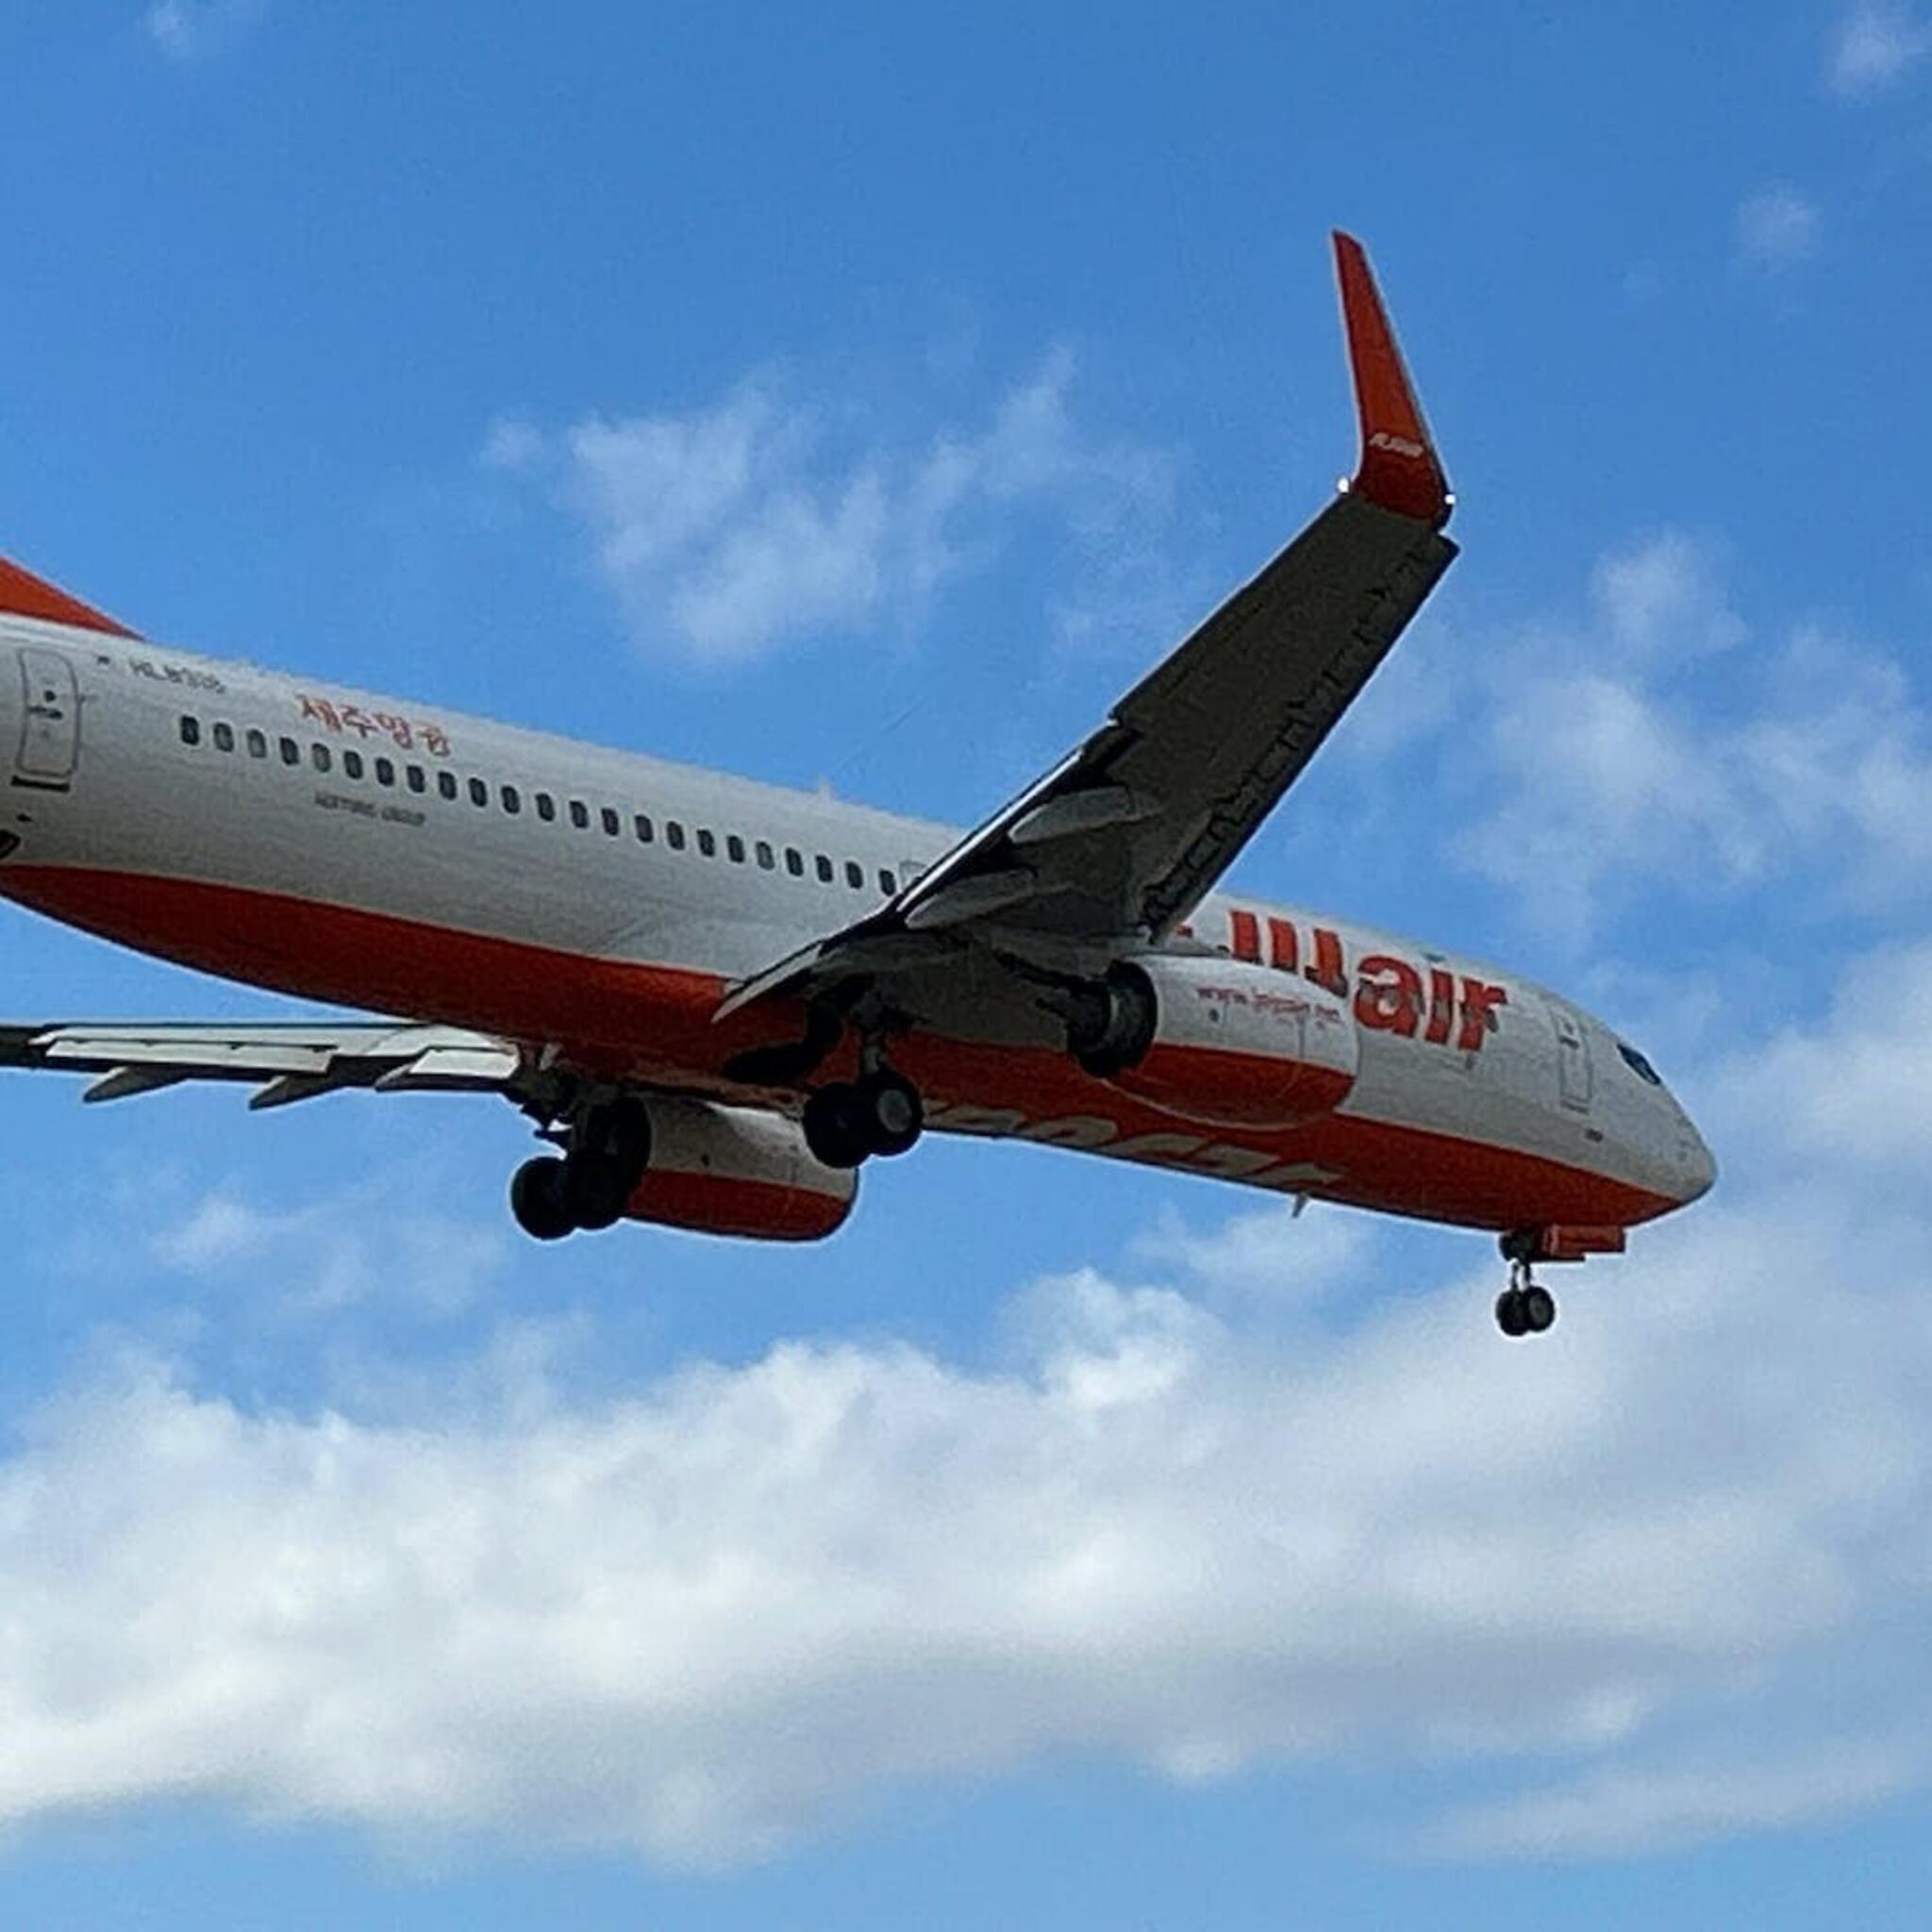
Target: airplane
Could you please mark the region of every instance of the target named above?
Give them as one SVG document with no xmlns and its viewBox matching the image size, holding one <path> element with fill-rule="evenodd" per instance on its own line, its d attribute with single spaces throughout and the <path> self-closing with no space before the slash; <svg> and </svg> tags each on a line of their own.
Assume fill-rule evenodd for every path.
<svg viewBox="0 0 1932 1932">
<path fill-rule="evenodd" d="M 93 1102 L 208 1079 L 250 1084 L 256 1109 L 348 1090 L 496 1093 L 521 1108 L 546 1147 L 513 1174 L 512 1217 L 540 1241 L 637 1221 L 758 1240 L 819 1240 L 846 1222 L 865 1162 L 905 1155 L 927 1129 L 1087 1152 L 1258 1189 L 1493 1233 L 1508 1267 L 1494 1318 L 1511 1338 L 1547 1331 L 1557 1306 L 1535 1267 L 1624 1250 L 1627 1230 L 1702 1197 L 1716 1176 L 1711 1152 L 1648 1058 L 1578 1005 L 1516 974 L 1349 921 L 1216 887 L 1303 771 L 1457 554 L 1443 530 L 1455 503 L 1360 243 L 1339 231 L 1332 240 L 1361 442 L 1357 471 L 1307 526 L 1119 701 L 1087 739 L 971 832 L 150 643 L 98 608 L 0 560 L 0 894 L 41 914 L 170 961 L 366 1016 L 276 1024 L 50 1023 L 0 1026 L 0 1065 L 89 1073 Z"/>
</svg>

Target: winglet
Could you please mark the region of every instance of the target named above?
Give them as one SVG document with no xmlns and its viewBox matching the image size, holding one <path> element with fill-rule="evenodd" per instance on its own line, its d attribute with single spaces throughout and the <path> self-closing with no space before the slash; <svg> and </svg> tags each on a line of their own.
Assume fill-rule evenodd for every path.
<svg viewBox="0 0 1932 1932">
<path fill-rule="evenodd" d="M 1338 230 L 1334 236 L 1338 277 L 1360 426 L 1361 455 L 1352 491 L 1383 507 L 1441 528 L 1447 521 L 1454 503 L 1360 242 Z"/>
<path fill-rule="evenodd" d="M 0 556 L 0 613 L 38 618 L 130 639 L 138 634 L 110 617 Z"/>
</svg>

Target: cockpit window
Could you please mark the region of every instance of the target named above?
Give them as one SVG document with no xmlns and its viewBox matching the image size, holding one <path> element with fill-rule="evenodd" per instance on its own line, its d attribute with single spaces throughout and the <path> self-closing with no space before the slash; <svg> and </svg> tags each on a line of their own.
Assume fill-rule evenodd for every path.
<svg viewBox="0 0 1932 1932">
<path fill-rule="evenodd" d="M 1625 1042 L 1618 1041 L 1618 1049 L 1624 1061 L 1642 1080 L 1654 1086 L 1661 1087 L 1663 1083 L 1656 1069 L 1644 1055 Z"/>
</svg>

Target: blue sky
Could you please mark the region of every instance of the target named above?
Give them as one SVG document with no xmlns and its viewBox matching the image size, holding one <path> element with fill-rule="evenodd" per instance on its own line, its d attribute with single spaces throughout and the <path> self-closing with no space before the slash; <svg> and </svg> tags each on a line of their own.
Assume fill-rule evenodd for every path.
<svg viewBox="0 0 1932 1932">
<path fill-rule="evenodd" d="M 1564 1320 L 1534 1348 L 1494 1337 L 1488 1244 L 1023 1150 L 940 1142 L 869 1176 L 852 1227 L 820 1250 L 763 1252 L 637 1230 L 538 1253 L 512 1237 L 500 1200 L 522 1131 L 482 1102 L 338 1100 L 251 1121 L 230 1096 L 187 1092 L 83 1115 L 58 1081 L 6 1085 L 10 1344 L 0 1359 L 0 1916 L 10 1924 L 857 1925 L 1916 1923 L 1928 1875 L 1932 1435 L 1932 704 L 1923 498 L 1932 204 L 1932 14 L 1922 5 L 1145 9 L 701 8 L 297 6 L 294 0 L 26 0 L 0 28 L 9 107 L 0 125 L 0 547 L 156 636 L 958 820 L 1010 793 L 1319 505 L 1353 452 L 1324 234 L 1341 223 L 1369 241 L 1457 489 L 1463 558 L 1370 695 L 1240 865 L 1243 885 L 1496 955 L 1573 991 L 1655 1053 L 1707 1128 L 1724 1173 L 1709 1202 L 1563 1281 Z M 246 1013 L 274 1005 L 7 914 L 0 977 L 8 1016 Z"/>
</svg>

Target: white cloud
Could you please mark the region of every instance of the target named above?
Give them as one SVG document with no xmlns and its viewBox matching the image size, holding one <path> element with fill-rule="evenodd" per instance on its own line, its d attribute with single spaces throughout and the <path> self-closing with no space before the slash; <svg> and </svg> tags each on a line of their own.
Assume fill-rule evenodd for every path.
<svg viewBox="0 0 1932 1932">
<path fill-rule="evenodd" d="M 1371 1224 L 1360 1216 L 1319 1205 L 1302 1216 L 1289 1201 L 1233 1213 L 1209 1229 L 1194 1228 L 1171 1212 L 1131 1244 L 1136 1258 L 1178 1274 L 1184 1283 L 1220 1304 L 1279 1310 L 1307 1310 L 1360 1284 L 1372 1244 Z"/>
<path fill-rule="evenodd" d="M 1453 1857 L 1593 1857 L 1677 1849 L 1719 1837 L 1820 1822 L 1867 1808 L 1924 1782 L 1925 1754 L 1908 1745 L 1857 1741 L 1815 1743 L 1796 1757 L 1772 1764 L 1710 1760 L 1696 1764 L 1597 1773 L 1550 1790 L 1455 1812 L 1427 1834 L 1429 1848 Z"/>
<path fill-rule="evenodd" d="M 1717 556 L 1710 545 L 1678 531 L 1665 530 L 1604 556 L 1593 569 L 1591 585 L 1591 602 L 1619 658 L 1634 661 L 1651 660 L 1664 654 L 1696 656 L 1726 650 L 1744 640 L 1746 627 L 1729 603 Z"/>
<path fill-rule="evenodd" d="M 1527 920 L 1576 941 L 1589 932 L 1602 905 L 1641 887 L 1734 893 L 1809 872 L 1827 900 L 1865 908 L 1922 905 L 1932 883 L 1932 716 L 1899 664 L 1813 626 L 1800 626 L 1781 642 L 1754 637 L 1734 608 L 1713 548 L 1668 530 L 1609 556 L 1594 570 L 1585 619 L 1540 623 L 1515 640 L 1462 647 L 1471 668 L 1450 698 L 1436 676 L 1434 708 L 1407 710 L 1413 731 L 1440 741 L 1450 765 L 1484 801 L 1454 833 L 1449 851 L 1458 862 L 1517 890 Z M 1722 708 L 1697 694 L 1721 658 L 1727 689 Z M 1436 644 L 1435 663 L 1457 643 Z"/>
<path fill-rule="evenodd" d="M 314 1315 L 375 1299 L 420 1316 L 449 1317 L 474 1305 L 479 1286 L 503 1264 L 507 1242 L 499 1230 L 475 1227 L 448 1216 L 399 1205 L 375 1191 L 354 1191 L 279 1212 L 260 1208 L 221 1188 L 152 1238 L 149 1250 L 164 1267 L 208 1281 L 231 1279 L 256 1294 L 272 1293 L 285 1313 Z"/>
<path fill-rule="evenodd" d="M 775 376 L 750 377 L 718 403 L 680 415 L 587 419 L 557 437 L 512 418 L 492 427 L 482 454 L 487 466 L 539 476 L 590 526 L 599 567 L 639 641 L 714 663 L 744 659 L 791 639 L 915 623 L 933 591 L 999 550 L 1006 510 L 1052 515 L 1077 538 L 1103 542 L 1163 504 L 1168 464 L 1149 450 L 1089 439 L 1072 416 L 1073 358 L 1062 350 L 1003 399 L 982 433 L 941 432 L 910 448 L 883 444 L 840 458 L 828 450 L 832 427 L 822 414 L 789 402 Z"/>
<path fill-rule="evenodd" d="M 1832 89 L 1847 96 L 1874 92 L 1891 84 L 1932 51 L 1932 21 L 1924 20 L 1898 0 L 1860 0 L 1843 12 L 1832 38 L 1826 73 Z"/>
<path fill-rule="evenodd" d="M 274 1221 L 226 1191 L 216 1191 L 200 1200 L 186 1218 L 158 1233 L 151 1244 L 156 1257 L 173 1268 L 194 1274 L 209 1273 L 231 1261 L 254 1256 L 271 1244 L 276 1230 Z"/>
<path fill-rule="evenodd" d="M 1713 1085 L 1722 1107 L 1741 1132 L 1753 1122 L 1777 1122 L 1784 1157 L 1808 1170 L 1825 1162 L 1872 1175 L 1893 1170 L 1914 1185 L 1932 1168 L 1932 939 L 1881 950 L 1858 961 L 1844 976 L 1826 1024 L 1817 1028 L 1786 1027 L 1759 1053 L 1742 1058 Z"/>
<path fill-rule="evenodd" d="M 236 32 L 257 20 L 265 9 L 266 0 L 153 0 L 142 17 L 144 29 L 161 51 L 175 60 L 188 61 L 207 56 L 225 45 Z"/>
<path fill-rule="evenodd" d="M 1790 268 L 1814 255 L 1823 223 L 1815 202 L 1790 184 L 1773 184 L 1747 196 L 1740 206 L 1735 225 L 1738 257 L 1747 264 L 1773 271 Z"/>
</svg>

